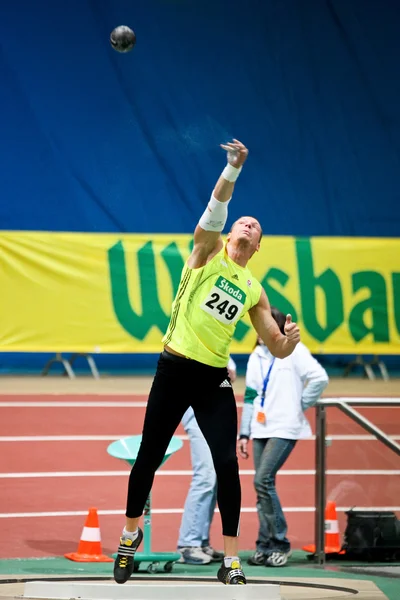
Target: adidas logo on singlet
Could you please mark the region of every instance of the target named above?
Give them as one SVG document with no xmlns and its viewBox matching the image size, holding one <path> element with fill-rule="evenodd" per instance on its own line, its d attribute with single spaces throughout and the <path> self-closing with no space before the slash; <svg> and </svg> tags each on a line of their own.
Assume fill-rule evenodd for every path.
<svg viewBox="0 0 400 600">
<path fill-rule="evenodd" d="M 237 274 L 235 274 L 232 276 L 232 280 L 233 279 L 239 280 L 239 278 Z"/>
<path fill-rule="evenodd" d="M 232 387 L 230 383 L 226 378 L 220 385 L 219 387 L 223 388 L 224 387 Z"/>
</svg>

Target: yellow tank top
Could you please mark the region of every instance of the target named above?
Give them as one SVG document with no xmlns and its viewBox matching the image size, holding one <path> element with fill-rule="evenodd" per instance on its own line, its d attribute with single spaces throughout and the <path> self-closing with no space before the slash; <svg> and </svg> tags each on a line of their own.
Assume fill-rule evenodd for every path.
<svg viewBox="0 0 400 600">
<path fill-rule="evenodd" d="M 162 341 L 176 351 L 189 358 L 211 366 L 226 367 L 229 359 L 229 348 L 237 323 L 259 300 L 261 293 L 261 285 L 252 275 L 248 267 L 242 267 L 230 259 L 224 246 L 204 267 L 192 269 L 186 264 L 183 269 L 178 291 L 173 303 L 170 322 L 166 333 Z"/>
</svg>

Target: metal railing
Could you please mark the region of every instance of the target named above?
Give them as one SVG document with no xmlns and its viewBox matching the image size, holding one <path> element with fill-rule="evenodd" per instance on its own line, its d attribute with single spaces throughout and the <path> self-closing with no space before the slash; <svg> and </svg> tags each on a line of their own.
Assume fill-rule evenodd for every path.
<svg viewBox="0 0 400 600">
<path fill-rule="evenodd" d="M 315 563 L 321 566 L 325 566 L 325 517 L 326 495 L 326 411 L 327 407 L 335 407 L 339 409 L 367 431 L 373 435 L 398 455 L 400 456 L 400 446 L 379 428 L 353 408 L 353 406 L 400 407 L 400 398 L 362 399 L 353 398 L 355 399 L 346 398 L 346 401 L 339 398 L 328 398 L 319 400 L 316 406 L 316 447 L 315 445 L 316 459 L 315 500 L 316 511 L 315 516 L 315 554 L 314 559 Z"/>
<path fill-rule="evenodd" d="M 69 379 L 75 379 L 75 373 L 73 369 L 73 364 L 77 358 L 81 357 L 86 358 L 88 364 L 90 368 L 92 374 L 95 379 L 99 379 L 100 377 L 98 369 L 94 359 L 92 355 L 87 353 L 73 353 L 69 359 L 64 358 L 61 352 L 57 352 L 54 357 L 48 360 L 44 367 L 42 371 L 42 376 L 47 376 L 49 372 L 52 365 L 58 363 L 62 364 L 64 368 L 64 375 L 68 375 Z"/>
</svg>

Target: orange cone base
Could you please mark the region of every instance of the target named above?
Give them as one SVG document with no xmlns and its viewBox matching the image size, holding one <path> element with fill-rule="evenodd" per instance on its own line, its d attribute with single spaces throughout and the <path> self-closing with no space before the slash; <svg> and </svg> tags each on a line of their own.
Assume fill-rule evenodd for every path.
<svg viewBox="0 0 400 600">
<path fill-rule="evenodd" d="M 108 556 L 104 555 L 96 555 L 82 554 L 75 552 L 71 553 L 63 555 L 68 559 L 77 562 L 114 562 L 114 559 Z"/>
<path fill-rule="evenodd" d="M 342 555 L 346 553 L 344 549 L 342 551 L 340 547 L 331 547 L 327 546 L 329 547 L 325 547 L 325 554 L 340 554 Z M 314 554 L 316 552 L 316 548 L 315 545 L 309 545 L 303 547 L 303 550 L 310 553 Z"/>
</svg>

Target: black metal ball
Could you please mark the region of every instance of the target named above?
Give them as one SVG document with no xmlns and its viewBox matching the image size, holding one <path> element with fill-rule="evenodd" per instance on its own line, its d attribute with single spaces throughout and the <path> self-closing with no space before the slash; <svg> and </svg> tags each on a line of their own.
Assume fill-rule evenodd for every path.
<svg viewBox="0 0 400 600">
<path fill-rule="evenodd" d="M 133 30 L 127 26 L 123 25 L 117 27 L 111 32 L 110 37 L 110 42 L 112 47 L 117 51 L 121 53 L 125 53 L 131 51 L 135 45 L 136 41 L 136 36 Z"/>
</svg>

